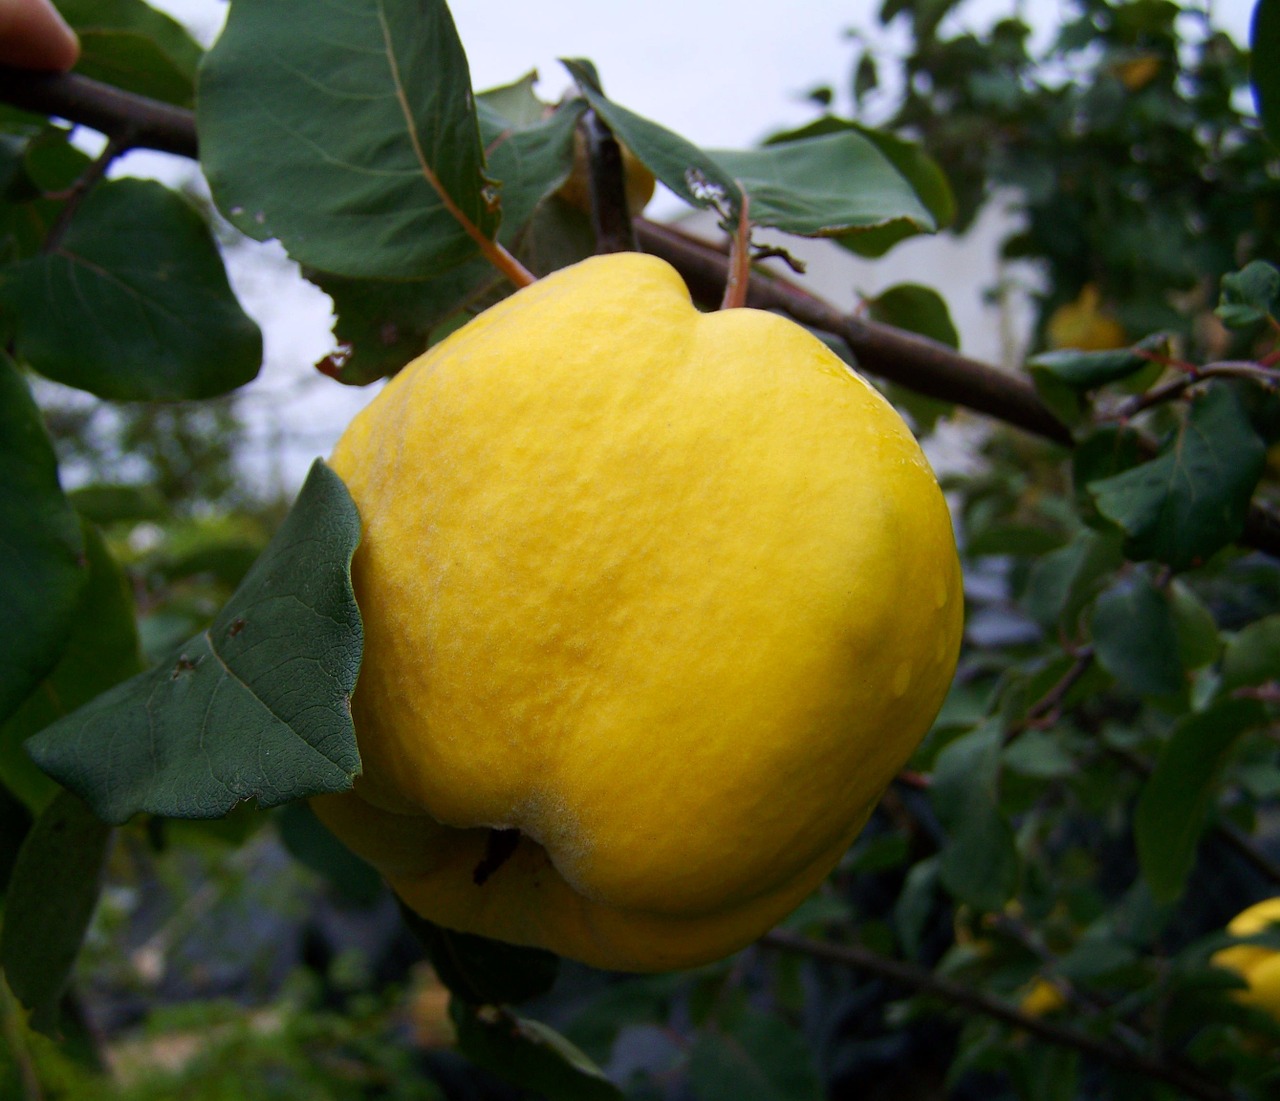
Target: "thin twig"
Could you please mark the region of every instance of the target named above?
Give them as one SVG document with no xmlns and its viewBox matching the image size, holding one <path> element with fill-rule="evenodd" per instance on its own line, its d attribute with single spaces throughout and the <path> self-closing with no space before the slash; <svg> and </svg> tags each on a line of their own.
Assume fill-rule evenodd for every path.
<svg viewBox="0 0 1280 1101">
<path fill-rule="evenodd" d="M 761 939 L 764 945 L 863 970 L 920 994 L 937 997 L 954 1006 L 979 1013 L 1018 1029 L 1049 1043 L 1072 1049 L 1122 1071 L 1139 1074 L 1165 1083 L 1200 1101 L 1230 1101 L 1235 1095 L 1193 1069 L 1154 1058 L 1122 1046 L 1023 1012 L 1007 1002 L 943 977 L 917 965 L 879 955 L 860 945 L 837 945 L 811 939 L 776 928 Z"/>
<path fill-rule="evenodd" d="M 1012 742 L 1021 734 L 1057 712 L 1065 697 L 1088 671 L 1093 663 L 1094 653 L 1092 646 L 1085 646 L 1075 652 L 1075 660 L 1054 685 L 1029 707 L 1021 721 L 1011 726 L 1004 736 L 1005 744 Z"/>
<path fill-rule="evenodd" d="M 1219 362 L 1191 369 L 1161 386 L 1153 388 L 1127 401 L 1110 414 L 1108 418 L 1123 422 L 1156 405 L 1179 398 L 1190 388 L 1204 381 L 1215 378 L 1231 378 L 1244 379 L 1272 387 L 1280 383 L 1280 374 L 1274 370 L 1254 363 L 1240 362 Z"/>
<path fill-rule="evenodd" d="M 743 308 L 747 303 L 751 277 L 751 237 L 752 225 L 749 213 L 749 195 L 743 190 L 737 224 L 730 236 L 727 276 L 720 309 Z"/>
<path fill-rule="evenodd" d="M 43 242 L 42 251 L 47 254 L 57 251 L 81 204 L 95 185 L 104 177 L 111 164 L 128 150 L 121 139 L 111 137 L 103 150 L 71 187 Z"/>
<path fill-rule="evenodd" d="M 627 193 L 626 174 L 621 146 L 607 125 L 593 109 L 584 113 L 581 125 L 586 144 L 592 226 L 598 254 L 635 251 L 635 240 Z"/>
</svg>

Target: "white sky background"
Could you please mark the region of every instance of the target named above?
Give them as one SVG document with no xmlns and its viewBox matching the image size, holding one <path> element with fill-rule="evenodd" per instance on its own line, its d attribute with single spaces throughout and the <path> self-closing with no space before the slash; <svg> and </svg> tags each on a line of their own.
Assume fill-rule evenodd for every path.
<svg viewBox="0 0 1280 1101">
<path fill-rule="evenodd" d="M 895 53 L 904 40 L 878 26 L 879 0 L 452 0 L 451 6 L 477 89 L 503 84 L 537 68 L 542 98 L 555 99 L 570 83 L 557 57 L 587 57 L 596 63 L 610 98 L 706 147 L 746 147 L 775 130 L 810 120 L 816 112 L 804 94 L 823 83 L 836 89 L 835 110 L 852 110 L 848 88 L 856 48 L 846 35 L 851 30 Z M 273 246 L 234 249 L 227 262 L 244 306 L 264 328 L 266 360 L 260 380 L 245 389 L 241 406 L 252 431 L 264 486 L 293 493 L 314 456 L 326 454 L 350 416 L 372 396 L 376 387 L 354 390 L 318 376 L 311 366 L 332 349 L 328 299 L 302 281 Z M 1046 38 L 1059 23 L 1067 6 L 1062 0 L 970 0 L 961 6 L 960 21 L 972 27 L 1017 10 Z M 150 0 L 186 24 L 206 46 L 216 35 L 227 13 L 224 0 Z M 158 154 L 133 154 L 118 166 L 118 174 L 156 175 L 169 180 L 189 170 Z M 1245 42 L 1253 0 L 1215 0 L 1215 22 Z M 682 205 L 669 195 L 657 198 L 648 213 L 660 217 L 678 214 Z M 971 346 L 962 316 L 955 317 L 970 353 L 989 354 L 989 349 Z M 927 281 L 952 299 L 944 270 Z"/>
</svg>

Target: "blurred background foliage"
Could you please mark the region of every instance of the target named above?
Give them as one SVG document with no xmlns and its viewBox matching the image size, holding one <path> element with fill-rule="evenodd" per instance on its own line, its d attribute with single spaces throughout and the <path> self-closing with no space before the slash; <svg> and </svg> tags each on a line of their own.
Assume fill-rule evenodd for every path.
<svg viewBox="0 0 1280 1101">
<path fill-rule="evenodd" d="M 509 1099 L 525 1097 L 801 1101 L 825 1097 L 1054 1101 L 1100 1097 L 1266 1099 L 1280 1086 L 1280 1022 L 1233 997 L 1239 983 L 1209 962 L 1235 912 L 1280 890 L 1280 755 L 1274 719 L 1280 681 L 1280 572 L 1272 555 L 1252 548 L 1238 493 L 1211 517 L 1177 516 L 1153 533 L 1140 525 L 1131 480 L 1209 424 L 1203 468 L 1159 499 L 1176 512 L 1209 483 L 1240 483 L 1245 502 L 1277 498 L 1280 414 L 1274 390 L 1277 288 L 1251 262 L 1280 261 L 1278 155 L 1257 128 L 1246 47 L 1227 38 L 1199 5 L 1168 0 L 1071 0 L 1044 47 L 1016 12 L 974 31 L 952 17 L 964 0 L 885 0 L 880 23 L 907 32 L 904 52 L 881 50 L 876 28 L 855 34 L 848 85 L 815 89 L 814 102 L 920 141 L 949 178 L 961 233 L 988 203 L 1005 203 L 1021 217 L 1004 253 L 1036 264 L 1044 277 L 1032 349 L 1104 353 L 1155 336 L 1141 361 L 1043 360 L 1031 375 L 1075 430 L 1074 451 L 986 422 L 971 466 L 945 479 L 965 554 L 968 624 L 959 675 L 933 731 L 830 880 L 779 931 L 732 959 L 682 975 L 620 976 L 452 943 L 463 973 L 444 968 L 437 933 L 410 930 L 371 870 L 336 847 L 304 808 L 241 809 L 204 824 L 144 817 L 117 831 L 100 903 L 58 1014 L 60 1044 L 31 1029 L 3 988 L 0 1098 Z M 70 400 L 49 389 L 42 405 L 79 514 L 97 527 L 134 605 L 141 658 L 152 662 L 210 621 L 277 528 L 286 504 L 252 493 L 238 465 L 246 442 L 233 398 L 140 403 Z M 0 883 L 44 796 L 16 762 L 22 739 L 0 727 Z M 186 103 L 194 62 L 163 25 L 147 25 L 139 50 L 161 50 L 174 72 L 138 90 Z M 519 991 L 519 1011 L 464 996 L 489 981 Z M 1258 371 L 1197 378 L 1195 366 L 1244 362 Z M 1172 371 L 1187 388 L 1146 405 Z"/>
</svg>

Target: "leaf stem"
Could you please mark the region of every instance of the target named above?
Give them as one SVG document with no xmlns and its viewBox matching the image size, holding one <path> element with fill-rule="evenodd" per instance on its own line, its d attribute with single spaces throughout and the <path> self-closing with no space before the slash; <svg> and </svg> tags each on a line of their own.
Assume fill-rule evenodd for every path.
<svg viewBox="0 0 1280 1101">
<path fill-rule="evenodd" d="M 1199 383 L 1215 378 L 1234 378 L 1252 381 L 1268 386 L 1280 385 L 1280 372 L 1257 363 L 1241 361 L 1225 361 L 1197 367 L 1190 365 L 1183 367 L 1184 374 L 1159 387 L 1154 388 L 1129 400 L 1113 412 L 1108 418 L 1121 421 L 1130 419 L 1138 414 L 1159 404 L 1180 398 L 1188 389 Z"/>
<path fill-rule="evenodd" d="M 730 238 L 728 270 L 721 310 L 746 307 L 749 292 L 751 272 L 751 235 L 752 225 L 749 215 L 749 197 L 744 188 L 742 194 L 737 225 Z"/>
<path fill-rule="evenodd" d="M 487 236 L 457 204 L 435 172 L 422 147 L 414 114 L 401 77 L 390 30 L 381 7 L 378 14 L 384 39 L 386 57 L 390 68 L 396 95 L 418 165 L 424 178 L 437 195 L 445 209 L 477 246 L 482 255 L 518 289 L 530 285 L 537 280 L 503 245 Z"/>
<path fill-rule="evenodd" d="M 58 250 L 80 206 L 94 186 L 104 178 L 111 164 L 128 150 L 127 139 L 110 137 L 104 149 L 66 193 L 64 202 L 50 228 L 40 250 L 47 255 Z"/>
</svg>

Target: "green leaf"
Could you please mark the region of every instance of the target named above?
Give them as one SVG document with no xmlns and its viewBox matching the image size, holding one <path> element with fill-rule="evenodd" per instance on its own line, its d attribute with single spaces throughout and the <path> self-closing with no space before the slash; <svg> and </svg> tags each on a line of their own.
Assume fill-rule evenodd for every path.
<svg viewBox="0 0 1280 1101">
<path fill-rule="evenodd" d="M 1088 489 L 1089 484 L 1115 475 L 1138 465 L 1150 455 L 1139 432 L 1126 426 L 1107 425 L 1099 428 L 1080 438 L 1071 456 L 1073 494 L 1077 511 L 1085 522 L 1095 527 L 1114 532 L 1114 524 L 1099 514 L 1093 498 Z"/>
<path fill-rule="evenodd" d="M 20 850 L 6 895 L 4 921 L 0 931 L 0 965 L 14 994 L 31 1012 L 31 1027 L 48 1033 L 57 1026 L 59 1003 L 97 902 L 111 830 L 73 795 L 61 792 L 37 819 Z"/>
<path fill-rule="evenodd" d="M 534 126 L 544 121 L 550 105 L 541 100 L 534 90 L 539 78 L 537 70 L 531 70 L 517 80 L 509 84 L 487 89 L 476 94 L 477 108 L 483 127 L 486 114 L 498 117 L 513 127 Z"/>
<path fill-rule="evenodd" d="M 623 1095 L 584 1053 L 546 1025 L 491 1006 L 475 1007 L 455 997 L 450 1003 L 450 1017 L 456 1029 L 459 1049 L 473 1063 L 524 1089 L 556 1101 L 620 1101 Z"/>
<path fill-rule="evenodd" d="M 546 118 L 533 123 L 518 123 L 504 117 L 486 99 L 477 98 L 480 131 L 486 153 L 490 175 L 498 182 L 503 221 L 500 239 L 509 244 L 518 231 L 527 224 L 538 204 L 557 190 L 571 174 L 574 160 L 574 133 L 586 106 L 581 100 L 572 100 L 562 105 Z"/>
<path fill-rule="evenodd" d="M 593 66 L 588 61 L 561 59 L 590 105 L 604 120 L 619 140 L 670 190 L 691 206 L 719 211 L 722 215 L 733 215 L 741 208 L 742 194 L 732 176 L 710 154 L 661 126 L 610 101 L 603 95 Z"/>
<path fill-rule="evenodd" d="M 1091 632 L 1097 661 L 1123 687 L 1139 695 L 1168 695 L 1182 691 L 1186 682 L 1179 651 L 1175 618 L 1167 592 L 1157 588 L 1144 573 L 1132 573 L 1122 578 L 1097 599 L 1091 619 Z"/>
<path fill-rule="evenodd" d="M 286 803 L 275 816 L 276 826 L 282 842 L 291 855 L 301 863 L 326 879 L 345 900 L 366 907 L 381 898 L 386 889 L 380 874 L 370 865 L 354 853 L 321 824 L 305 801 Z"/>
<path fill-rule="evenodd" d="M 95 524 L 134 523 L 145 520 L 158 521 L 169 515 L 169 507 L 162 494 L 153 486 L 95 483 L 71 491 L 66 495 L 79 514 Z"/>
<path fill-rule="evenodd" d="M 1160 560 L 1179 570 L 1198 565 L 1241 535 L 1251 496 L 1264 467 L 1265 449 L 1232 391 L 1227 386 L 1212 386 L 1193 400 L 1182 425 L 1164 444 L 1156 458 L 1114 476 L 1088 483 L 1100 512 L 1128 533 L 1127 552 L 1132 558 Z"/>
<path fill-rule="evenodd" d="M 807 237 L 838 237 L 903 222 L 914 232 L 933 232 L 939 226 L 907 180 L 872 140 L 852 130 L 743 151 L 714 150 L 709 153 L 750 198 L 749 217 L 756 224 Z"/>
<path fill-rule="evenodd" d="M 1250 76 L 1255 104 L 1265 132 L 1274 144 L 1280 145 L 1280 0 L 1257 0 L 1253 13 L 1250 31 Z"/>
<path fill-rule="evenodd" d="M 245 799 L 256 798 L 262 807 L 276 806 L 304 796 L 348 789 L 360 767 L 348 706 L 363 648 L 361 623 L 350 582 L 350 561 L 359 537 L 359 518 L 341 479 L 317 461 L 281 529 L 212 625 L 159 666 L 120 685 L 31 739 L 27 746 L 39 767 L 87 800 L 103 820 L 119 823 L 140 811 L 176 818 L 217 818 Z"/>
<path fill-rule="evenodd" d="M 693 1096 L 699 1101 L 818 1101 L 825 1097 L 810 1047 L 798 1032 L 777 1017 L 759 1012 L 747 1012 L 729 1031 L 720 1026 L 699 1030 L 689 1058 L 688 1080 Z"/>
<path fill-rule="evenodd" d="M 1217 796 L 1221 775 L 1240 735 L 1267 722 L 1267 711 L 1259 700 L 1236 700 L 1223 701 L 1209 710 L 1187 717 L 1174 729 L 1139 797 L 1134 820 L 1136 845 L 1143 876 L 1157 901 L 1170 902 L 1178 897 L 1194 863 L 1197 845 Z"/>
<path fill-rule="evenodd" d="M 1184 668 L 1190 670 L 1200 669 L 1216 661 L 1222 651 L 1222 641 L 1212 612 L 1194 591 L 1183 582 L 1175 580 L 1170 586 L 1171 608 L 1173 613 L 1179 658 Z"/>
<path fill-rule="evenodd" d="M 1219 305 L 1214 313 L 1229 327 L 1242 328 L 1253 326 L 1269 317 L 1280 291 L 1280 270 L 1266 261 L 1255 260 L 1239 271 L 1222 277 Z"/>
<path fill-rule="evenodd" d="M 1221 674 L 1221 691 L 1225 694 L 1241 689 L 1272 683 L 1280 683 L 1280 615 L 1272 615 L 1257 620 L 1244 627 L 1228 641 L 1224 650 Z"/>
<path fill-rule="evenodd" d="M 935 912 L 938 880 L 938 857 L 930 856 L 919 861 L 910 868 L 906 875 L 904 885 L 893 905 L 893 923 L 905 956 L 909 959 L 919 960 L 924 951 L 929 924 Z"/>
<path fill-rule="evenodd" d="M 84 76 L 108 83 L 124 90 L 183 107 L 193 106 L 196 70 L 203 51 L 180 23 L 141 0 L 58 0 L 59 11 L 78 34 L 82 51 L 74 71 Z"/>
<path fill-rule="evenodd" d="M 79 522 L 60 488 L 56 456 L 37 407 L 22 376 L 5 354 L 0 350 L 0 511 L 0 723 L 7 719 L 56 663 L 70 632 L 76 605 L 87 577 Z"/>
<path fill-rule="evenodd" d="M 1000 910 L 1017 889 L 1020 871 L 1014 833 L 1000 806 L 999 794 L 1002 730 L 992 723 L 954 740 L 940 752 L 935 765 L 930 795 L 933 806 L 949 836 L 938 865 L 940 881 L 955 898 L 985 912 Z"/>
<path fill-rule="evenodd" d="M 345 4 L 314 4 L 307 0 L 236 0 L 224 31 L 200 70 L 197 117 L 202 163 L 218 207 L 239 229 L 259 240 L 277 237 L 295 260 L 323 271 L 355 278 L 420 279 L 477 256 L 477 243 L 465 228 L 492 240 L 500 218 L 487 180 L 466 57 L 444 0 L 354 0 Z"/>
<path fill-rule="evenodd" d="M 443 321 L 482 297 L 503 280 L 485 260 L 477 259 L 424 279 L 395 282 L 369 279 L 352 279 L 313 270 L 305 271 L 306 277 L 332 298 L 335 316 L 334 333 L 340 347 L 318 365 L 323 372 L 347 384 L 362 385 L 392 374 L 423 353 L 431 343 L 431 334 Z"/>
<path fill-rule="evenodd" d="M 494 292 L 508 289 L 503 279 L 486 260 L 478 258 L 420 279 L 397 281 L 348 278 L 312 269 L 304 273 L 333 299 L 338 350 L 319 365 L 322 371 L 345 383 L 360 385 L 394 373 L 427 349 L 437 328 L 461 311 L 487 303 Z M 566 180 L 573 163 L 573 131 L 585 106 L 578 100 L 564 106 L 548 118 L 531 123 L 514 123 L 498 113 L 485 94 L 477 98 L 481 132 L 489 153 L 491 173 L 499 180 L 503 219 L 499 241 L 514 247 L 535 213 L 536 208 Z M 496 92 L 496 102 L 518 109 L 526 89 L 524 84 Z"/>
<path fill-rule="evenodd" d="M 122 179 L 98 184 L 88 195 L 57 250 L 13 265 L 0 274 L 0 312 L 8 312 L 15 326 L 17 355 L 45 376 L 108 398 L 131 400 L 204 398 L 228 392 L 256 377 L 262 356 L 261 333 L 240 307 L 228 282 L 220 254 L 202 218 L 185 199 L 152 180 Z"/>
<path fill-rule="evenodd" d="M 952 320 L 945 300 L 933 289 L 917 284 L 899 284 L 884 291 L 868 301 L 869 313 L 874 320 L 921 335 L 954 349 L 959 349 L 959 335 Z"/>
<path fill-rule="evenodd" d="M 511 944 L 476 935 L 448 929 L 426 920 L 401 903 L 401 916 L 423 945 L 441 982 L 447 987 L 456 1000 L 475 1006 L 516 1004 L 544 994 L 553 986 L 559 970 L 559 958 L 547 950 Z"/>
<path fill-rule="evenodd" d="M 1046 630 L 1062 630 L 1071 638 L 1079 638 L 1082 613 L 1124 561 L 1119 539 L 1109 534 L 1086 530 L 1064 547 L 1039 556 L 1032 564 L 1023 601 L 1030 615 Z"/>
<path fill-rule="evenodd" d="M 124 573 L 94 527 L 84 523 L 82 532 L 89 575 L 75 610 L 71 632 L 58 664 L 0 729 L 0 779 L 34 810 L 43 807 L 57 787 L 51 779 L 37 769 L 23 747 L 26 739 L 142 669 L 132 590 Z"/>
<path fill-rule="evenodd" d="M 868 127 L 856 122 L 827 115 L 801 128 L 774 135 L 767 140 L 768 145 L 835 133 L 851 131 L 871 142 L 909 184 L 919 201 L 929 212 L 937 229 L 951 225 L 956 215 L 956 202 L 945 173 L 919 143 L 906 140 L 894 134 Z M 897 220 L 887 224 L 836 237 L 838 244 L 859 255 L 874 258 L 884 254 L 896 243 L 920 232 L 920 228 L 905 220 Z"/>
<path fill-rule="evenodd" d="M 1026 363 L 1034 378 L 1039 374 L 1047 375 L 1077 390 L 1090 390 L 1131 376 L 1152 365 L 1150 357 L 1142 353 L 1167 345 L 1167 338 L 1162 334 L 1157 334 L 1129 348 L 1093 352 L 1065 349 L 1044 352 L 1030 358 Z"/>
</svg>

